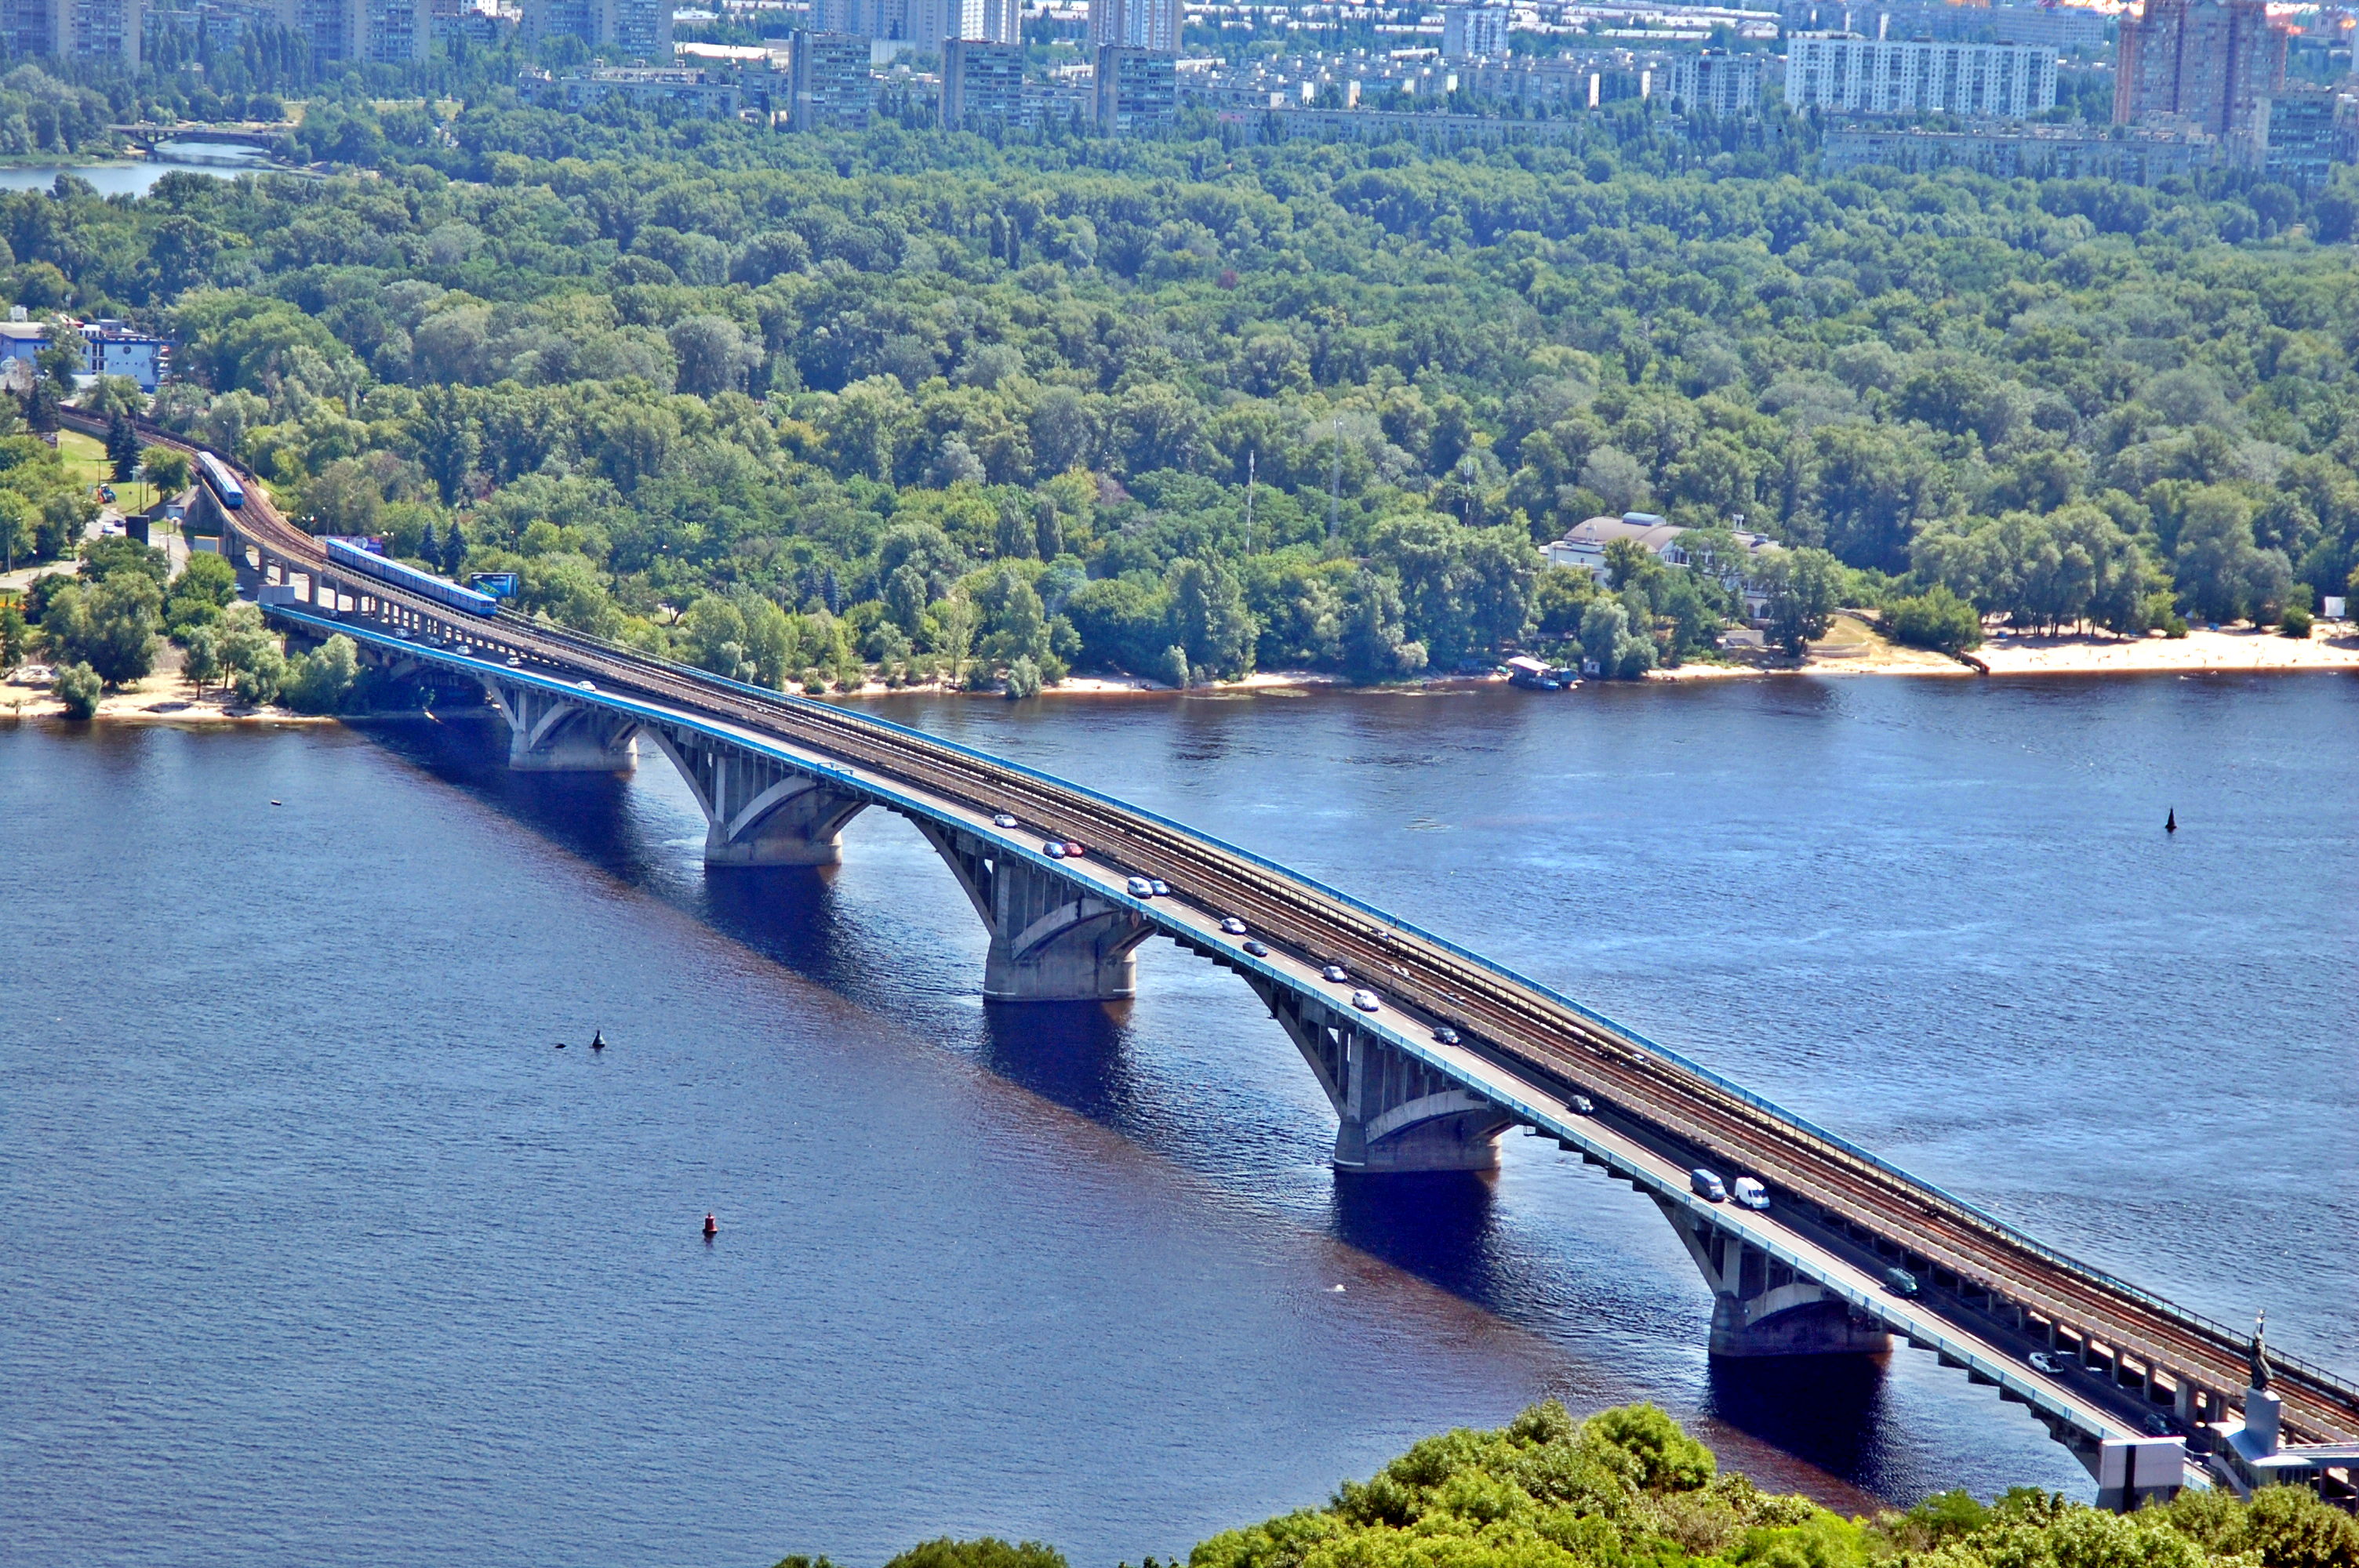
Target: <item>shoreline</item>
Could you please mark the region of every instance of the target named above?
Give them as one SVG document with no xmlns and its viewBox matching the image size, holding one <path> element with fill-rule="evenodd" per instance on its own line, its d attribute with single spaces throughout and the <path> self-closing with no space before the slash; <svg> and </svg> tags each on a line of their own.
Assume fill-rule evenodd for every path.
<svg viewBox="0 0 2359 1568">
<path fill-rule="evenodd" d="M 2266 630 L 2192 631 L 2183 638 L 2092 635 L 1993 638 L 1975 652 L 1990 676 L 2106 676 L 2359 673 L 2359 633 L 2342 622 L 2332 635 L 2297 641 Z M 1637 681 L 1597 684 L 1632 687 L 1754 678 L 1895 676 L 1974 679 L 1985 674 L 1945 655 L 1891 644 L 1851 617 L 1843 634 L 1796 662 L 1701 663 L 1652 671 Z M 1136 676 L 1073 676 L 1040 695 L 1060 697 L 1246 697 L 1342 689 L 1413 693 L 1506 687 L 1506 678 L 1495 675 L 1448 675 L 1358 688 L 1338 675 L 1311 671 L 1261 671 L 1234 681 L 1182 688 Z M 277 706 L 245 708 L 225 689 L 193 692 L 174 670 L 161 670 L 123 691 L 105 694 L 93 719 L 141 722 L 325 724 L 337 721 L 336 716 L 304 715 Z M 0 719 L 63 719 L 62 706 L 51 697 L 47 685 L 13 679 L 0 685 Z M 910 696 L 963 696 L 1006 701 L 1002 691 L 970 692 L 936 684 L 892 687 L 874 679 L 856 691 L 826 693 L 820 700 L 852 702 Z"/>
</svg>

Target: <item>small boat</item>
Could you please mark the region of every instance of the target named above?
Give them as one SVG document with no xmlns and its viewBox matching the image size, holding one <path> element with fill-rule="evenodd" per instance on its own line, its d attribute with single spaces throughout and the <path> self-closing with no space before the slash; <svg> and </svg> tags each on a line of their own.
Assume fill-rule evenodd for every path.
<svg viewBox="0 0 2359 1568">
<path fill-rule="evenodd" d="M 2175 834 L 2178 829 L 2175 817 L 2175 807 L 2171 807 L 2167 813 L 2165 830 L 2167 834 Z"/>
<path fill-rule="evenodd" d="M 603 1039 L 603 1032 L 593 1032 L 593 1037 L 589 1047 L 593 1051 L 603 1051 L 605 1047 L 605 1044 Z"/>
</svg>

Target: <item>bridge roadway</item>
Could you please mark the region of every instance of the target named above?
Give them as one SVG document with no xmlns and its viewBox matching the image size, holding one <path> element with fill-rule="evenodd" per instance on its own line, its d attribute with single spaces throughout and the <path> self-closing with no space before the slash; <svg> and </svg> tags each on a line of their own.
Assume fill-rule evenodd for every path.
<svg viewBox="0 0 2359 1568">
<path fill-rule="evenodd" d="M 344 631 L 382 660 L 584 712 L 655 737 L 684 769 L 712 747 L 791 771 L 857 808 L 874 803 L 908 816 L 972 879 L 1001 869 L 1054 881 L 1141 935 L 1160 934 L 1241 975 L 1268 1002 L 1345 1118 L 1375 1105 L 1414 1120 L 1420 1108 L 1483 1139 L 1521 1123 L 1649 1194 L 1682 1238 L 1714 1292 L 1714 1351 L 1731 1355 L 1879 1347 L 1887 1330 L 2026 1405 L 2090 1465 L 2167 1410 L 2182 1428 L 2230 1419 L 2249 1370 L 2244 1336 L 2085 1265 L 1556 993 L 1277 865 L 1093 792 L 859 713 L 738 685 L 509 614 L 485 622 L 336 568 L 251 485 L 244 509 L 223 509 L 225 544 L 252 575 L 311 601 L 335 589 L 339 600 L 274 605 L 289 627 L 314 637 Z M 2359 1436 L 2359 1392 L 2321 1368 L 2267 1351 L 2288 1438 L 2319 1441 Z M 1688 1168 L 1758 1175 L 1774 1195 L 1767 1213 L 1705 1202 L 1688 1191 Z M 1240 916 L 1272 950 L 1257 958 L 1218 927 L 1222 916 Z M 1174 897 L 1135 900 L 1123 888 L 1126 874 L 1163 878 Z M 1885 1289 L 1882 1271 L 1897 1262 L 1923 1281 L 1914 1298 Z M 1088 858 L 1053 860 L 1039 849 L 1047 836 L 1086 842 Z M 2035 1371 L 2025 1354 L 2038 1346 L 2060 1352 L 2060 1373 Z M 1347 992 L 1364 986 L 1383 998 L 1375 1015 L 1353 1009 Z M 1361 1091 L 1376 1080 L 1409 1087 L 1369 1099 Z M 1318 978 L 1330 962 L 1351 972 L 1347 986 Z M 1595 1115 L 1567 1109 L 1575 1094 L 1595 1100 Z M 1390 1138 L 1379 1116 L 1358 1132 Z M 1355 1167 L 1339 1133 L 1338 1166 Z M 1464 1044 L 1434 1040 L 1446 1024 Z"/>
</svg>

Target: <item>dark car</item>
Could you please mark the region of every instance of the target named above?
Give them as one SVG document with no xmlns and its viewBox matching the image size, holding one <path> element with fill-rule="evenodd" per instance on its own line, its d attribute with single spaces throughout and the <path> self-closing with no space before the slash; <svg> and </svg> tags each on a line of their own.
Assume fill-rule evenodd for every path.
<svg viewBox="0 0 2359 1568">
<path fill-rule="evenodd" d="M 1447 1045 L 1454 1045 L 1460 1044 L 1460 1036 L 1454 1029 L 1448 1026 L 1440 1026 L 1432 1031 L 1432 1038 L 1435 1042 Z"/>
<path fill-rule="evenodd" d="M 1268 957 L 1269 950 L 1266 945 L 1256 939 L 1249 939 L 1242 946 L 1247 954 L 1259 957 Z"/>
<path fill-rule="evenodd" d="M 1914 1298 L 1919 1294 L 1919 1287 L 1917 1278 L 1908 1271 L 1897 1267 L 1885 1269 L 1882 1275 L 1882 1282 L 1891 1293 L 1906 1298 Z"/>
</svg>

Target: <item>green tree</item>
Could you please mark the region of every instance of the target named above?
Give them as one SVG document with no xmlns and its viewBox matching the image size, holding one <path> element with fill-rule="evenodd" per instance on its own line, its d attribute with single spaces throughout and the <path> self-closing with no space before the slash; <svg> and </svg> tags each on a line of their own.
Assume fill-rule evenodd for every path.
<svg viewBox="0 0 2359 1568">
<path fill-rule="evenodd" d="M 1037 662 L 1049 654 L 1048 623 L 1040 596 L 1028 580 L 1012 568 L 1002 567 L 984 583 L 974 597 L 984 633 L 982 650 L 986 658 L 1004 664 L 1021 658 Z"/>
<path fill-rule="evenodd" d="M 161 595 L 151 578 L 137 570 L 120 570 L 94 583 L 61 589 L 51 600 L 41 620 L 44 637 L 60 663 L 88 665 L 109 687 L 119 687 L 145 676 L 153 669 L 161 615 Z"/>
<path fill-rule="evenodd" d="M 1808 643 L 1824 635 L 1836 608 L 1843 578 L 1842 564 L 1827 552 L 1807 547 L 1764 555 L 1756 568 L 1756 577 L 1767 589 L 1769 631 L 1777 644 L 1791 655 L 1799 656 Z"/>
<path fill-rule="evenodd" d="M 214 625 L 199 624 L 189 628 L 183 639 L 184 652 L 182 675 L 201 690 L 222 675 L 221 637 Z"/>
<path fill-rule="evenodd" d="M 52 694 L 63 706 L 65 718 L 85 721 L 94 716 L 104 687 L 103 679 L 90 665 L 77 663 L 59 669 L 52 685 Z"/>
<path fill-rule="evenodd" d="M 337 711 L 353 689 L 359 672 L 355 645 L 351 638 L 340 633 L 330 636 L 318 649 L 288 662 L 284 681 L 284 693 L 288 706 L 299 712 L 322 715 Z"/>
<path fill-rule="evenodd" d="M 1344 670 L 1357 682 L 1380 682 L 1405 678 L 1425 668 L 1428 656 L 1424 644 L 1408 637 L 1399 586 L 1392 578 L 1364 568 L 1354 575 L 1344 595 L 1341 619 L 1340 643 Z"/>
<path fill-rule="evenodd" d="M 136 476 L 140 465 L 142 447 L 130 416 L 118 407 L 110 417 L 104 447 L 113 480 L 119 483 L 127 483 Z"/>
<path fill-rule="evenodd" d="M 1983 640 L 1981 622 L 1973 606 L 1957 597 L 1944 585 L 1937 584 L 1925 594 L 1894 601 L 1886 620 L 1894 640 L 1904 644 L 1955 654 L 1979 646 Z"/>
<path fill-rule="evenodd" d="M 14 604 L 0 604 L 0 675 L 12 670 L 23 661 L 27 650 L 29 638 L 27 622 L 21 611 Z"/>
<path fill-rule="evenodd" d="M 176 449 L 164 447 L 148 447 L 143 449 L 140 460 L 140 473 L 163 497 L 174 496 L 188 489 L 191 476 L 191 466 L 186 455 Z"/>
<path fill-rule="evenodd" d="M 173 579 L 166 591 L 163 607 L 164 630 L 178 639 L 194 628 L 214 622 L 237 594 L 236 570 L 229 560 L 209 551 L 191 554 L 179 577 Z"/>
<path fill-rule="evenodd" d="M 1167 579 L 1176 633 L 1190 665 L 1221 680 L 1235 680 L 1253 669 L 1260 629 L 1247 605 L 1238 579 L 1216 563 L 1184 557 L 1173 565 Z"/>
</svg>

